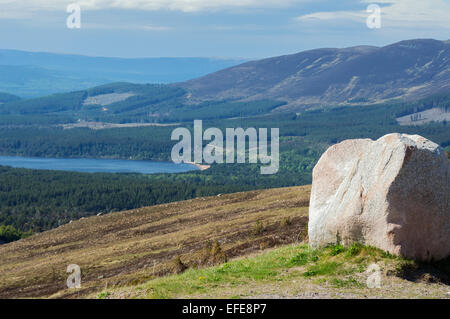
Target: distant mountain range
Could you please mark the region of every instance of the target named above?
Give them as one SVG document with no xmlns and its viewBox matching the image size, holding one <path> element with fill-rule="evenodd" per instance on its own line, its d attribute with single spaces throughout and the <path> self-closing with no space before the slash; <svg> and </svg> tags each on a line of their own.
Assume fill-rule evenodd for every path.
<svg viewBox="0 0 450 319">
<path fill-rule="evenodd" d="M 0 92 L 0 104 L 7 103 L 7 102 L 11 102 L 20 100 L 21 99 L 17 96 L 7 93 Z"/>
<path fill-rule="evenodd" d="M 450 92 L 450 42 L 427 39 L 419 39 L 399 42 L 385 47 L 361 46 L 342 49 L 318 49 L 241 64 L 200 78 L 177 84 L 189 91 L 192 100 L 199 101 L 213 99 L 252 100 L 269 99 L 283 100 L 289 103 L 282 108 L 302 108 L 317 105 L 321 106 L 347 104 L 376 103 L 395 98 L 416 99 L 443 92 Z"/>
<path fill-rule="evenodd" d="M 108 83 L 122 81 L 138 83 L 169 83 L 183 81 L 195 78 L 244 62 L 244 59 L 196 58 L 141 58 L 135 59 L 94 57 L 48 53 L 41 53 L 10 50 L 0 50 L 0 92 L 6 92 L 24 97 L 35 97 L 64 92 L 74 91 Z"/>
<path fill-rule="evenodd" d="M 213 119 L 251 116 L 283 111 L 300 111 L 305 109 L 347 105 L 359 105 L 379 103 L 394 100 L 405 100 L 416 101 L 434 95 L 450 94 L 450 42 L 433 40 L 409 40 L 382 47 L 361 46 L 344 49 L 318 49 L 285 56 L 244 63 L 192 80 L 170 84 L 135 84 L 119 82 L 71 92 L 32 99 L 18 99 L 7 95 L 0 107 L 1 120 L 7 124 L 13 120 L 22 124 L 23 115 L 28 116 L 27 123 L 31 121 L 29 116 L 39 116 L 40 123 L 70 123 L 76 121 L 98 121 L 119 123 L 142 122 L 177 122 L 195 119 Z M 147 69 L 150 77 L 158 73 L 182 77 L 188 74 L 187 70 L 193 71 L 195 65 L 204 66 L 198 73 L 220 65 L 207 59 L 195 59 L 125 60 L 95 58 L 55 56 L 55 61 L 37 54 L 36 60 L 30 59 L 26 61 L 58 69 L 62 81 L 49 80 L 49 87 L 54 89 L 66 80 L 70 81 L 86 72 L 107 77 L 124 76 L 139 78 L 144 77 Z M 31 68 L 24 74 L 29 74 L 34 67 L 16 66 L 22 68 Z M 422 105 L 420 111 L 428 110 L 428 105 Z M 75 75 L 69 78 L 64 72 Z M 72 70 L 80 65 L 79 71 Z M 177 76 L 176 68 L 181 71 Z"/>
</svg>

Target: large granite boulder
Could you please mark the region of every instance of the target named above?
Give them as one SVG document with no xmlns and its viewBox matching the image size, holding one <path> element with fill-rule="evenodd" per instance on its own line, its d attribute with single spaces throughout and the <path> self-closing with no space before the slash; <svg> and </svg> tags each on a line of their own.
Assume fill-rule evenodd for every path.
<svg viewBox="0 0 450 319">
<path fill-rule="evenodd" d="M 418 135 L 390 134 L 375 141 L 368 139 L 347 140 L 331 147 L 323 154 L 313 171 L 313 183 L 310 201 L 308 234 L 310 243 L 313 247 L 324 246 L 328 244 L 340 243 L 347 245 L 357 242 L 377 247 L 393 254 L 424 261 L 442 259 L 450 255 L 450 215 L 449 198 L 450 166 L 444 150 L 436 144 Z"/>
</svg>

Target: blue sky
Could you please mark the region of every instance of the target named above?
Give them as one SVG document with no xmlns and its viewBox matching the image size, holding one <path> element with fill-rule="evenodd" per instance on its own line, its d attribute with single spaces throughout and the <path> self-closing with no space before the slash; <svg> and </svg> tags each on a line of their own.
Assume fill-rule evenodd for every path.
<svg viewBox="0 0 450 319">
<path fill-rule="evenodd" d="M 192 56 L 260 58 L 297 52 L 308 49 L 324 47 L 345 47 L 357 45 L 384 45 L 405 39 L 420 38 L 431 38 L 446 40 L 450 38 L 450 0 L 385 0 L 381 1 L 359 0 L 342 0 L 336 1 L 318 0 L 116 0 L 0 0 L 0 48 L 78 54 L 97 56 L 136 57 L 188 57 Z M 68 29 L 66 25 L 67 13 L 66 8 L 69 3 L 79 3 L 81 10 L 81 29 Z M 365 21 L 370 14 L 365 11 L 371 2 L 381 6 L 381 19 L 382 25 L 380 29 L 369 29 Z"/>
</svg>

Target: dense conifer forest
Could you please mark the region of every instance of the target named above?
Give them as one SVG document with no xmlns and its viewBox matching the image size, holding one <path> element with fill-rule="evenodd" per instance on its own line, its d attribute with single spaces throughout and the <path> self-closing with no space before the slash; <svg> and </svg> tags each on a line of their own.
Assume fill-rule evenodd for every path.
<svg viewBox="0 0 450 319">
<path fill-rule="evenodd" d="M 204 120 L 203 127 L 217 127 L 223 130 L 228 127 L 280 128 L 280 170 L 276 175 L 260 175 L 259 164 L 227 164 L 213 165 L 209 170 L 175 174 L 96 174 L 33 170 L 4 167 L 0 168 L 0 242 L 5 242 L 53 228 L 81 217 L 204 196 L 257 189 L 310 184 L 312 168 L 328 146 L 350 138 L 370 138 L 375 139 L 392 132 L 419 134 L 441 145 L 450 152 L 450 130 L 447 122 L 431 123 L 419 126 L 399 126 L 395 118 L 434 107 L 449 108 L 450 97 L 446 94 L 411 103 L 401 102 L 372 105 L 329 107 L 294 113 L 263 113 L 273 107 L 272 101 L 259 104 L 245 104 L 252 112 L 229 118 Z M 0 122 L 9 124 L 0 126 L 0 154 L 45 157 L 78 157 L 130 159 L 166 161 L 170 159 L 170 151 L 175 142 L 170 140 L 170 134 L 176 126 L 125 128 L 94 130 L 86 128 L 68 129 L 46 124 L 51 115 L 44 116 L 32 114 L 9 114 L 0 117 Z M 182 115 L 188 120 L 178 125 L 192 129 L 193 124 L 190 118 L 209 108 L 213 104 L 204 104 L 201 108 L 189 113 L 187 108 Z M 162 97 L 177 92 L 161 90 Z M 11 125 L 11 116 L 17 119 L 17 125 Z M 71 107 L 69 102 L 60 104 L 64 108 Z M 220 109 L 226 110 L 230 105 L 221 105 Z M 17 105 L 20 110 L 21 101 L 16 101 Z"/>
</svg>

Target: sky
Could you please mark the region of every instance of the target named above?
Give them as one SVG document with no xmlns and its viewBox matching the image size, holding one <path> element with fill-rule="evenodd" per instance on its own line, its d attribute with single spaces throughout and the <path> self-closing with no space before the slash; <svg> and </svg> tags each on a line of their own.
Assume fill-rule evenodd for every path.
<svg viewBox="0 0 450 319">
<path fill-rule="evenodd" d="M 450 39 L 450 0 L 384 0 L 380 1 L 358 0 L 141 0 L 0 0 L 0 48 L 33 51 L 78 54 L 93 56 L 132 57 L 198 57 L 261 58 L 293 53 L 309 49 L 328 47 L 347 47 L 359 45 L 369 45 L 382 46 L 403 40 L 419 38 Z M 77 3 L 81 10 L 81 28 L 69 29 L 66 23 L 68 16 L 67 5 Z M 368 6 L 374 4 L 380 7 L 380 28 L 369 28 L 365 20 L 374 13 L 367 11 Z"/>
</svg>

